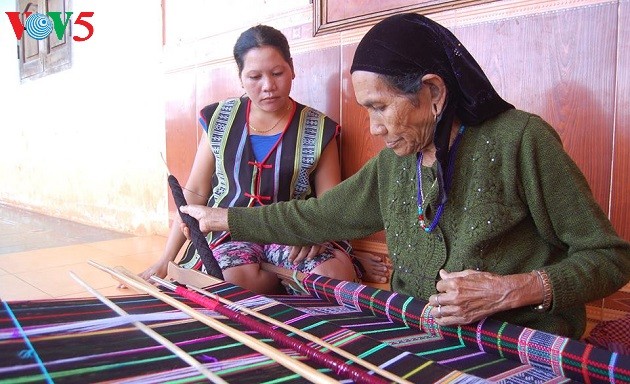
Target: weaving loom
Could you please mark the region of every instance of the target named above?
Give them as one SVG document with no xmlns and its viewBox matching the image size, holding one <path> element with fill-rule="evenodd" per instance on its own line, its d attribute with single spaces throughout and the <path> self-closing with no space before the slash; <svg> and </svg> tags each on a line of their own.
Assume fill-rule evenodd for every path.
<svg viewBox="0 0 630 384">
<path fill-rule="evenodd" d="M 172 265 L 168 272 L 181 283 L 199 286 L 202 280 L 207 291 L 305 331 L 392 373 L 405 381 L 424 383 L 497 382 L 514 383 L 549 382 L 630 383 L 630 356 L 617 354 L 577 341 L 509 324 L 489 320 L 463 327 L 438 327 L 428 315 L 427 303 L 418 299 L 353 283 L 337 281 L 315 275 L 302 275 L 293 282 L 310 294 L 302 296 L 261 296 L 217 279 L 209 281 L 197 272 L 180 270 Z M 142 322 L 175 344 L 223 380 L 230 383 L 295 383 L 308 382 L 304 377 L 152 296 L 141 294 L 110 299 L 129 314 L 122 317 L 97 299 L 83 299 L 4 302 L 0 311 L 0 383 L 68 382 L 205 382 L 209 381 L 195 369 L 134 326 L 133 322 Z M 197 309 L 201 313 L 254 337 L 336 380 L 351 382 L 325 368 L 228 318 L 168 291 L 164 294 Z M 308 344 L 329 353 L 327 349 Z"/>
</svg>

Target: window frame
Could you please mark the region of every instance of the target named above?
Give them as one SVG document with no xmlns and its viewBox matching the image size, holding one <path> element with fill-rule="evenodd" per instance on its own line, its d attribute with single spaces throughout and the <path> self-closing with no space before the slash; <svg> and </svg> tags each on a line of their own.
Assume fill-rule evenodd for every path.
<svg viewBox="0 0 630 384">
<path fill-rule="evenodd" d="M 25 32 L 20 40 L 17 41 L 17 51 L 19 66 L 20 80 L 22 83 L 50 75 L 71 68 L 72 64 L 71 23 L 69 21 L 63 39 L 59 40 L 54 31 L 46 38 L 41 40 L 34 39 Z M 69 8 L 70 4 L 70 0 L 16 0 L 16 8 L 20 15 L 23 26 L 25 21 L 24 12 L 41 13 L 45 14 L 50 11 L 60 11 L 63 15 Z"/>
</svg>

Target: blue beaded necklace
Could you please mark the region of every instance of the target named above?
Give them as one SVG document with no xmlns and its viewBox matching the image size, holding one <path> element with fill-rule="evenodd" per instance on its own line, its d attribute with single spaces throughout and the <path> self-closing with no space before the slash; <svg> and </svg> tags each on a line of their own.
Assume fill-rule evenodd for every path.
<svg viewBox="0 0 630 384">
<path fill-rule="evenodd" d="M 426 224 L 423 207 L 424 195 L 422 185 L 422 165 L 423 153 L 422 151 L 418 154 L 417 161 L 418 193 L 417 195 L 418 217 L 419 225 L 425 232 L 429 233 L 433 231 L 437 226 L 443 212 L 445 202 L 439 203 L 434 219 L 428 227 Z M 454 171 L 455 156 L 460 139 L 466 127 L 462 124 L 459 129 L 457 135 L 448 155 L 448 166 L 444 183 L 444 190 L 447 194 L 450 188 Z"/>
</svg>

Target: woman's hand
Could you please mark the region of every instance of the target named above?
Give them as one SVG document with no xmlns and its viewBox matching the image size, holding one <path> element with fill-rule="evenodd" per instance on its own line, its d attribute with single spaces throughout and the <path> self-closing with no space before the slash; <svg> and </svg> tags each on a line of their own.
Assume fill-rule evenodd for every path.
<svg viewBox="0 0 630 384">
<path fill-rule="evenodd" d="M 168 261 L 164 262 L 160 260 L 138 275 L 146 281 L 150 281 L 151 276 L 155 276 L 161 278 L 166 277 L 168 269 Z"/>
<path fill-rule="evenodd" d="M 160 278 L 166 277 L 167 273 L 169 260 L 165 259 L 161 259 L 155 263 L 151 266 L 142 272 L 137 275 L 147 281 L 153 283 L 149 278 L 154 275 Z M 122 289 L 126 289 L 128 288 L 125 284 L 121 282 L 116 288 Z"/>
<path fill-rule="evenodd" d="M 327 248 L 323 245 L 315 245 L 311 246 L 292 246 L 290 253 L 288 257 L 289 262 L 295 265 L 299 264 L 304 260 L 310 260 L 324 251 Z"/>
<path fill-rule="evenodd" d="M 535 275 L 530 273 L 524 274 L 501 276 L 490 273 L 471 270 L 450 273 L 441 269 L 440 274 L 441 280 L 436 284 L 436 288 L 439 293 L 432 295 L 429 299 L 429 303 L 435 307 L 430 311 L 438 325 L 459 325 L 472 323 L 499 312 L 528 305 L 538 304 L 542 296 L 541 288 Z"/>
<path fill-rule="evenodd" d="M 179 226 L 182 233 L 186 238 L 189 241 L 191 241 L 190 229 L 188 227 L 185 223 L 181 222 Z"/>
</svg>

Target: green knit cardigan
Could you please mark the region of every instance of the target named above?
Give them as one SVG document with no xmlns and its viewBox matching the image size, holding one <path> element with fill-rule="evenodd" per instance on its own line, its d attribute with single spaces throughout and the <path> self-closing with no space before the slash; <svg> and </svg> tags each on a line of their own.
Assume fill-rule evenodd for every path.
<svg viewBox="0 0 630 384">
<path fill-rule="evenodd" d="M 510 110 L 478 126 L 466 127 L 456 154 L 453 183 L 438 227 L 431 233 L 424 232 L 418 225 L 416 154 L 402 157 L 385 148 L 352 176 L 319 198 L 279 203 L 257 208 L 230 208 L 228 212 L 229 227 L 235 240 L 302 245 L 335 240 L 361 238 L 384 229 L 389 255 L 393 263 L 392 290 L 426 300 L 434 293 L 439 270 L 443 268 L 450 272 L 468 269 L 477 269 L 501 275 L 527 273 L 535 269 L 544 269 L 550 277 L 553 293 L 552 308 L 542 315 L 524 307 L 495 314 L 491 318 L 579 339 L 586 325 L 585 303 L 612 294 L 630 280 L 630 244 L 619 237 L 594 199 L 584 176 L 565 151 L 555 130 L 539 117 L 519 110 Z M 430 222 L 436 206 L 435 168 L 423 167 L 423 191 L 428 204 L 425 208 Z"/>
</svg>

